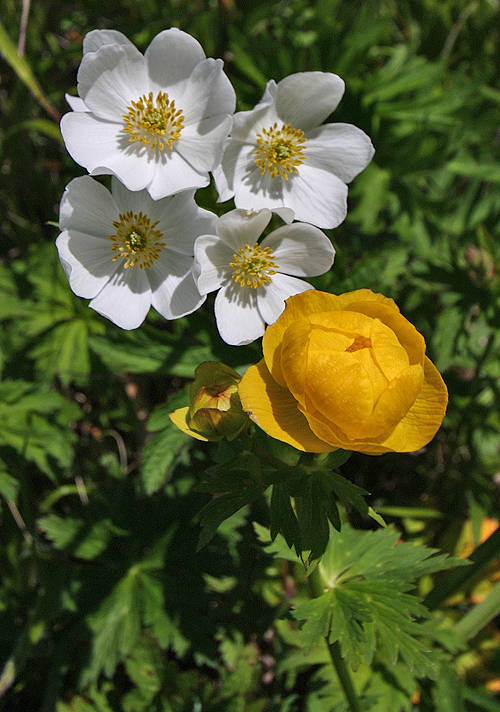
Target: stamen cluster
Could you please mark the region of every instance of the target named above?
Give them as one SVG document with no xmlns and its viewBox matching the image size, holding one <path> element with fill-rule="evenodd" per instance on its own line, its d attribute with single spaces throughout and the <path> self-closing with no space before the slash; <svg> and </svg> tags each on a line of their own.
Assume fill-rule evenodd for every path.
<svg viewBox="0 0 500 712">
<path fill-rule="evenodd" d="M 256 136 L 258 147 L 254 152 L 254 163 L 259 167 L 262 175 L 267 170 L 272 178 L 280 177 L 288 181 L 289 173 L 298 173 L 297 167 L 305 161 L 304 151 L 306 140 L 303 130 L 294 128 L 289 124 L 284 124 L 279 129 L 276 121 L 271 127 L 262 129 Z"/>
<path fill-rule="evenodd" d="M 131 101 L 131 105 L 127 107 L 128 113 L 123 115 L 125 126 L 124 131 L 130 135 L 129 142 L 138 141 L 152 148 L 162 151 L 167 147 L 170 151 L 174 144 L 179 138 L 184 127 L 184 117 L 181 109 L 176 109 L 174 99 L 170 100 L 166 92 L 159 91 L 154 101 L 151 90 L 148 95 L 144 94 L 137 101 Z"/>
<path fill-rule="evenodd" d="M 160 221 L 152 223 L 149 217 L 142 212 L 136 213 L 129 211 L 124 214 L 120 213 L 118 221 L 112 221 L 117 232 L 109 237 L 113 244 L 111 250 L 116 253 L 111 260 L 115 261 L 121 258 L 125 261 L 123 267 L 127 269 L 137 265 L 139 269 L 150 268 L 158 258 L 166 243 L 161 241 L 163 235 L 156 227 Z"/>
<path fill-rule="evenodd" d="M 273 252 L 269 247 L 261 248 L 257 242 L 252 246 L 246 244 L 235 253 L 233 255 L 233 260 L 229 265 L 233 270 L 232 279 L 242 287 L 247 287 L 256 289 L 272 281 L 270 276 L 276 273 L 278 266 L 273 260 Z"/>
</svg>

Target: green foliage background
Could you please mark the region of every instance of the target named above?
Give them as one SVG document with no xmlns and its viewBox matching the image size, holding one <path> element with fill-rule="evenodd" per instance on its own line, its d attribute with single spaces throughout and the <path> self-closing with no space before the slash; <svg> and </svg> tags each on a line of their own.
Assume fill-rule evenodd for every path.
<svg viewBox="0 0 500 712">
<path fill-rule="evenodd" d="M 186 385 L 199 361 L 216 358 L 240 369 L 260 359 L 260 343 L 232 349 L 217 336 L 210 298 L 199 313 L 168 323 L 152 311 L 141 329 L 126 333 L 92 311 L 69 290 L 54 247 L 59 200 L 66 183 L 83 172 L 66 154 L 56 123 L 29 89 L 43 93 L 56 112 L 65 113 L 64 93 L 75 85 L 83 34 L 95 28 L 119 28 L 143 50 L 158 31 L 175 25 L 197 37 L 209 56 L 223 56 L 242 111 L 256 104 L 269 77 L 278 80 L 294 71 L 336 71 L 346 81 L 346 94 L 332 120 L 356 124 L 370 135 L 377 152 L 371 165 L 351 184 L 347 221 L 329 234 L 338 252 L 332 272 L 313 280 L 316 287 L 337 293 L 366 286 L 393 298 L 426 338 L 429 354 L 442 372 L 451 394 L 448 415 L 436 439 L 418 455 L 354 456 L 340 467 L 342 475 L 371 493 L 369 504 L 395 524 L 402 539 L 453 553 L 467 519 L 477 544 L 483 519 L 497 516 L 500 467 L 500 281 L 498 124 L 500 96 L 497 80 L 498 4 L 495 0 L 374 0 L 192 1 L 33 2 L 27 25 L 25 63 L 9 52 L 8 38 L 17 43 L 21 11 L 18 1 L 3 0 L 0 49 L 9 61 L 0 64 L 0 195 L 2 222 L 0 276 L 0 523 L 2 531 L 0 609 L 0 708 L 18 712 L 201 711 L 347 710 L 340 688 L 317 637 L 322 631 L 321 598 L 308 602 L 304 568 L 280 537 L 270 545 L 268 495 L 259 495 L 215 529 L 218 514 L 202 517 L 205 547 L 197 550 L 201 526 L 195 515 L 212 500 L 205 476 L 214 458 L 238 478 L 236 453 L 196 443 L 171 427 L 167 413 L 186 402 Z M 409 671 L 398 661 L 357 666 L 354 682 L 370 712 L 500 710 L 484 686 L 499 678 L 498 632 L 493 624 L 470 637 L 469 649 L 444 639 L 433 643 L 439 672 L 437 685 L 416 682 L 428 669 Z M 449 628 L 472 604 L 468 595 L 476 579 L 441 608 L 439 621 Z M 387 588 L 399 581 L 401 597 L 421 575 L 418 591 L 424 596 L 434 584 L 426 568 L 377 583 Z M 196 194 L 199 204 L 224 213 L 211 186 Z M 354 511 L 349 518 L 361 531 L 377 528 L 370 518 Z M 352 659 L 368 655 L 363 639 L 351 651 Z M 285 449 L 267 444 L 282 459 L 293 457 Z M 392 548 L 398 537 L 389 529 L 384 545 Z M 358 608 L 351 615 L 362 627 L 363 611 Z M 308 619 L 309 630 L 296 627 L 301 616 Z M 346 524 L 341 535 L 348 544 L 352 531 Z M 352 643 L 355 630 L 338 633 Z"/>
</svg>

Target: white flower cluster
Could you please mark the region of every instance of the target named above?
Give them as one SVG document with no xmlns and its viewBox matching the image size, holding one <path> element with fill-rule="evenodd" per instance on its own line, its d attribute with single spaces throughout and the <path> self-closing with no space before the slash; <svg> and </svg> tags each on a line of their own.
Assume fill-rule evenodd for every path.
<svg viewBox="0 0 500 712">
<path fill-rule="evenodd" d="M 241 345 L 255 340 L 279 317 L 289 296 L 313 287 L 298 277 L 316 276 L 331 269 L 335 253 L 330 241 L 319 228 L 334 228 L 344 220 L 347 210 L 347 183 L 366 167 L 374 153 L 369 137 L 354 125 L 341 123 L 321 125 L 341 100 L 345 84 L 335 73 L 307 72 L 291 75 L 279 82 L 269 81 L 262 99 L 253 110 L 235 113 L 235 94 L 221 60 L 207 59 L 200 44 L 191 36 L 173 27 L 156 35 L 143 56 L 121 32 L 95 29 L 84 38 L 83 57 L 78 73 L 78 97 L 66 96 L 72 110 L 61 120 L 61 132 L 70 155 L 91 174 L 73 180 L 66 188 L 60 207 L 60 234 L 55 245 L 74 294 L 91 300 L 89 306 L 125 329 L 135 329 L 144 321 L 151 305 L 166 319 L 175 319 L 195 311 L 212 291 L 219 290 L 214 304 L 219 334 L 228 344 Z M 194 197 L 197 188 L 208 186 L 212 172 L 221 202 L 233 198 L 237 208 L 220 217 L 197 206 Z M 274 211 L 287 223 L 258 242 Z M 111 193 L 91 176 L 112 175 Z"/>
</svg>

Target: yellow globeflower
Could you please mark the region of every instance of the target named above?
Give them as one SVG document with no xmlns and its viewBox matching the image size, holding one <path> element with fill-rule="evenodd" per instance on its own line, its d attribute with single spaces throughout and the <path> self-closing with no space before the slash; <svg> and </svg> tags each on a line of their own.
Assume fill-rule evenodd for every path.
<svg viewBox="0 0 500 712">
<path fill-rule="evenodd" d="M 446 411 L 447 389 L 438 371 L 425 354 L 425 341 L 415 327 L 402 316 L 393 300 L 365 289 L 337 295 L 311 290 L 288 298 L 285 310 L 275 323 L 268 327 L 263 338 L 264 359 L 246 371 L 238 387 L 243 408 L 256 423 L 270 435 L 303 451 L 324 452 L 339 448 L 374 454 L 415 451 L 427 444 L 438 430 Z"/>
</svg>

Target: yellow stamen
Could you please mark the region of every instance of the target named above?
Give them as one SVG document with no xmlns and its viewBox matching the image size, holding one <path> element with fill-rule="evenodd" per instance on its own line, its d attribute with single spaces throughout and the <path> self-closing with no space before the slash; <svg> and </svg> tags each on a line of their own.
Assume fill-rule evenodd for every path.
<svg viewBox="0 0 500 712">
<path fill-rule="evenodd" d="M 113 257 L 113 262 L 121 258 L 125 261 L 123 265 L 125 269 L 136 266 L 140 269 L 150 268 L 159 257 L 166 243 L 161 241 L 163 235 L 156 227 L 160 221 L 152 223 L 149 217 L 140 212 L 136 213 L 129 211 L 124 214 L 120 213 L 117 220 L 112 222 L 117 232 L 109 237 L 113 244 L 111 250 L 116 253 Z"/>
<path fill-rule="evenodd" d="M 290 124 L 282 125 L 280 129 L 276 123 L 256 135 L 258 147 L 254 152 L 254 160 L 263 175 L 268 170 L 271 178 L 280 177 L 288 181 L 289 173 L 298 173 L 297 167 L 305 161 L 304 150 L 306 142 L 303 130 L 292 128 Z"/>
<path fill-rule="evenodd" d="M 138 141 L 154 149 L 162 151 L 166 148 L 171 150 L 174 144 L 179 138 L 184 127 L 184 117 L 181 109 L 175 109 L 175 100 L 170 100 L 166 92 L 159 91 L 154 100 L 152 92 L 143 95 L 136 101 L 132 101 L 131 105 L 127 107 L 128 113 L 123 115 L 125 126 L 124 131 L 130 135 L 129 142 Z"/>
<path fill-rule="evenodd" d="M 252 246 L 246 244 L 235 253 L 233 255 L 233 260 L 229 266 L 233 268 L 232 279 L 241 286 L 256 289 L 267 283 L 271 282 L 271 275 L 275 274 L 278 267 L 273 260 L 273 251 L 268 247 L 262 248 L 256 243 Z"/>
</svg>

